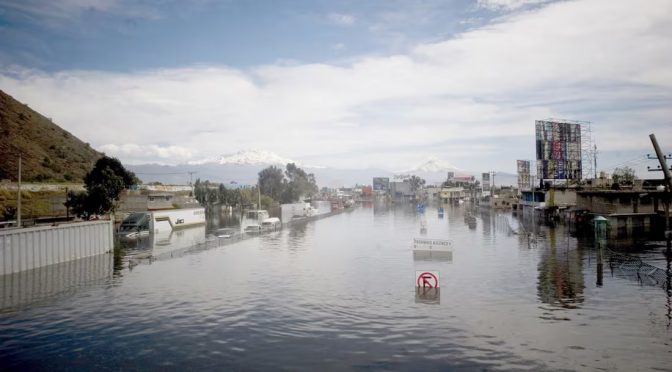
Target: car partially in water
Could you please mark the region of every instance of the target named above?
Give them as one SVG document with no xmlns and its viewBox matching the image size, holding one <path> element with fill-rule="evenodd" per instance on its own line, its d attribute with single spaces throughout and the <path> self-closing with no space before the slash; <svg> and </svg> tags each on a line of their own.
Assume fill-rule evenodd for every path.
<svg viewBox="0 0 672 372">
<path fill-rule="evenodd" d="M 221 228 L 216 230 L 211 234 L 219 238 L 232 238 L 237 235 L 239 234 L 239 229 L 234 227 L 234 228 L 229 227 L 227 228 Z"/>
<path fill-rule="evenodd" d="M 132 213 L 123 220 L 117 231 L 117 235 L 122 238 L 130 239 L 134 239 L 150 235 L 151 214 L 147 212 L 138 212 L 136 213 Z"/>
<path fill-rule="evenodd" d="M 261 230 L 264 231 L 275 230 L 280 229 L 282 225 L 280 219 L 276 217 L 271 217 L 262 221 L 261 226 Z"/>
</svg>

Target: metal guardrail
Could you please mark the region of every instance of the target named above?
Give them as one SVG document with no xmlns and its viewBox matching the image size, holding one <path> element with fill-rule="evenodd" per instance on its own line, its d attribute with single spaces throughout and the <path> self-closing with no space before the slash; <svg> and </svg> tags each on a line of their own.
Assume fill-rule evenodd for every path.
<svg viewBox="0 0 672 372">
<path fill-rule="evenodd" d="M 666 270 L 660 268 L 649 264 L 642 261 L 641 258 L 615 252 L 607 249 L 609 256 L 609 263 L 611 268 L 619 270 L 624 276 L 636 277 L 638 281 L 647 284 L 660 286 L 665 288 L 670 280 L 670 273 Z"/>
</svg>

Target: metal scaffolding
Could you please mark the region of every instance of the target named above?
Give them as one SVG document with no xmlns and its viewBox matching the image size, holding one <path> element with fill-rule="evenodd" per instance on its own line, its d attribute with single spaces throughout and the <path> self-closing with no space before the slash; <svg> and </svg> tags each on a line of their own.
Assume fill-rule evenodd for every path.
<svg viewBox="0 0 672 372">
<path fill-rule="evenodd" d="M 542 176 L 546 179 L 557 179 L 576 180 L 596 177 L 596 159 L 597 151 L 593 139 L 592 130 L 590 121 L 571 120 L 565 119 L 550 118 L 545 120 L 539 120 L 535 122 L 537 139 L 537 174 Z"/>
</svg>

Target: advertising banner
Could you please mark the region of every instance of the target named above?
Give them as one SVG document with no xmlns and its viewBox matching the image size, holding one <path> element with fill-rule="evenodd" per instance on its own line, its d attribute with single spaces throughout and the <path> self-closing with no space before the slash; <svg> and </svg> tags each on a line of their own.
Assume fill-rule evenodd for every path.
<svg viewBox="0 0 672 372">
<path fill-rule="evenodd" d="M 535 123 L 536 135 L 536 148 L 537 174 L 540 179 L 552 179 L 579 180 L 582 176 L 581 129 L 581 124 L 563 122 L 548 120 L 537 120 Z"/>
<path fill-rule="evenodd" d="M 489 192 L 490 190 L 490 174 L 488 173 L 482 173 L 482 188 L 483 192 Z"/>
</svg>

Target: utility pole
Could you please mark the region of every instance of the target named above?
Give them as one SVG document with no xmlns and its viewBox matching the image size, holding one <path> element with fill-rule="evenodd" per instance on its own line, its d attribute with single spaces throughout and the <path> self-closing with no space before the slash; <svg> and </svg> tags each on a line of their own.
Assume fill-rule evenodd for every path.
<svg viewBox="0 0 672 372">
<path fill-rule="evenodd" d="M 191 195 L 195 197 L 195 190 L 193 184 L 193 174 L 198 173 L 196 172 L 192 171 L 190 172 L 186 172 L 189 174 L 190 178 L 189 187 L 190 185 L 191 191 Z"/>
<path fill-rule="evenodd" d="M 69 217 L 69 213 L 68 196 L 68 187 L 66 187 L 65 190 L 65 195 L 66 203 L 65 201 L 66 211 L 66 222 L 70 222 Z"/>
<path fill-rule="evenodd" d="M 22 198 L 21 193 L 21 181 L 22 169 L 22 157 L 20 153 L 19 155 L 18 168 L 18 183 L 17 204 L 17 227 L 21 227 L 21 208 L 22 210 L 21 201 Z"/>
<path fill-rule="evenodd" d="M 670 231 L 669 221 L 670 217 L 669 212 L 670 196 L 672 189 L 672 175 L 666 161 L 666 158 L 659 146 L 654 134 L 650 134 L 650 138 L 659 161 L 666 181 L 665 204 L 665 235 L 667 243 L 667 248 L 666 252 L 668 257 L 669 258 L 672 253 L 672 231 Z"/>
<path fill-rule="evenodd" d="M 594 146 L 593 158 L 594 162 L 594 179 L 596 183 L 597 181 L 597 147 L 595 144 Z"/>
</svg>

